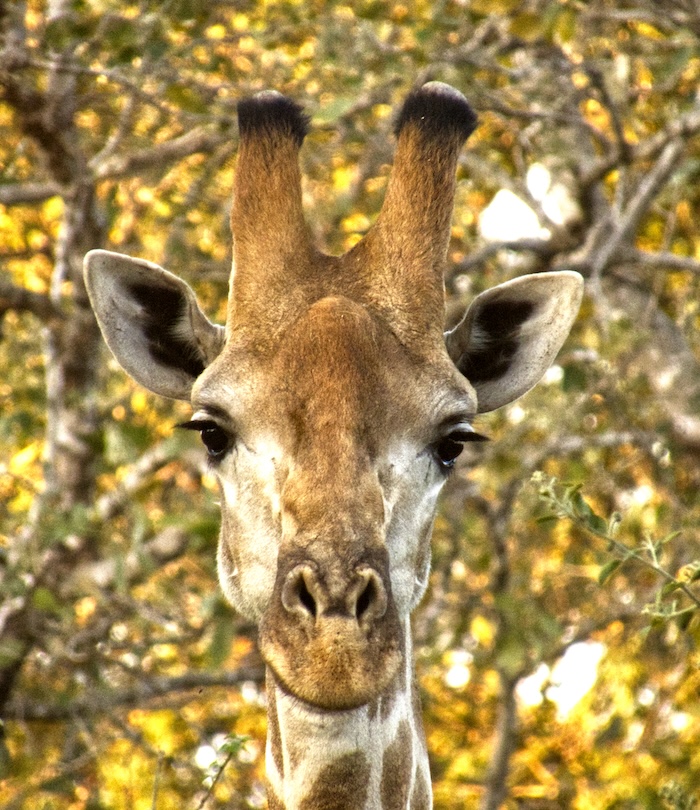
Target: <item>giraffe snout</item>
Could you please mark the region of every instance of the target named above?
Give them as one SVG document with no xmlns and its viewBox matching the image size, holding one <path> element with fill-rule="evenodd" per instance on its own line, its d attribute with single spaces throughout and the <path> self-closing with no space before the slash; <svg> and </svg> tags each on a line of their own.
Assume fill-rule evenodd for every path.
<svg viewBox="0 0 700 810">
<path fill-rule="evenodd" d="M 323 565 L 307 551 L 294 559 L 280 560 L 274 594 L 260 625 L 260 649 L 280 685 L 297 698 L 313 705 L 338 710 L 358 707 L 377 697 L 395 677 L 401 664 L 404 640 L 402 627 L 391 592 L 391 587 L 381 554 L 364 553 L 361 560 L 324 559 Z"/>
<path fill-rule="evenodd" d="M 315 622 L 329 615 L 334 615 L 354 620 L 360 627 L 367 629 L 370 623 L 383 617 L 387 611 L 388 601 L 387 590 L 378 571 L 368 565 L 357 566 L 350 576 L 330 584 L 320 575 L 316 565 L 309 563 L 302 563 L 297 565 L 287 574 L 282 588 L 281 597 L 282 606 L 288 613 L 293 614 L 303 621 Z"/>
</svg>

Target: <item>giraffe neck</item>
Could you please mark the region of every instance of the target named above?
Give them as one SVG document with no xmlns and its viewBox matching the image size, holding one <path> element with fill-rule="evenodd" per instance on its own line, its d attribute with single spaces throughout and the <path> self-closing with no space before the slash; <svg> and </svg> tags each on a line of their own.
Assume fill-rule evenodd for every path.
<svg viewBox="0 0 700 810">
<path fill-rule="evenodd" d="M 427 810 L 432 807 L 429 767 L 416 686 L 414 680 L 409 625 L 405 635 L 407 647 L 402 670 L 390 688 L 373 703 L 349 711 L 324 711 L 300 702 L 282 689 L 268 669 L 267 678 L 268 709 L 267 768 L 269 810 L 315 810 L 322 807 L 334 810 Z"/>
</svg>

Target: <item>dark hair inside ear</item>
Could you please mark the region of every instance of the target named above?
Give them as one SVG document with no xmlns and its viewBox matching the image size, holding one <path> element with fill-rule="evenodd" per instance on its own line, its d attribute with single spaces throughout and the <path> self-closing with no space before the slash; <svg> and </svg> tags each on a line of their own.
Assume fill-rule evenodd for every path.
<svg viewBox="0 0 700 810">
<path fill-rule="evenodd" d="M 148 349 L 151 356 L 156 362 L 169 367 L 179 369 L 196 379 L 205 369 L 205 365 L 194 344 L 181 336 L 177 327 L 187 316 L 187 301 L 177 290 L 159 286 L 138 283 L 129 285 L 129 291 L 132 296 L 143 308 L 143 331 L 148 341 Z"/>
<path fill-rule="evenodd" d="M 537 307 L 535 302 L 524 300 L 496 300 L 485 303 L 480 309 L 472 329 L 475 339 L 473 348 L 462 355 L 457 363 L 458 370 L 472 383 L 480 383 L 494 381 L 507 373 L 517 353 L 520 344 L 519 335 L 522 324 L 532 317 Z"/>
</svg>

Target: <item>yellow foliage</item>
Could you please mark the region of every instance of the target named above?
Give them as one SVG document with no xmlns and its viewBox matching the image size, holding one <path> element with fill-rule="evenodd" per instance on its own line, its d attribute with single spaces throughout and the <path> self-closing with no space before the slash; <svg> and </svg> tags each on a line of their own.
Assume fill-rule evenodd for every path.
<svg viewBox="0 0 700 810">
<path fill-rule="evenodd" d="M 474 757 L 470 751 L 464 750 L 460 750 L 453 758 L 446 776 L 447 779 L 456 780 L 462 780 L 466 778 L 474 778 L 476 771 Z"/>
<path fill-rule="evenodd" d="M 97 769 L 100 779 L 100 801 L 112 810 L 152 810 L 152 787 L 156 770 L 154 760 L 146 755 L 143 750 L 127 740 L 116 740 L 107 750 L 104 757 L 97 762 Z"/>
<path fill-rule="evenodd" d="M 217 24 L 211 26 L 206 29 L 205 34 L 206 37 L 213 40 L 220 40 L 225 38 L 227 32 L 225 27 L 221 24 Z"/>
<path fill-rule="evenodd" d="M 158 7 L 155 21 L 136 4 L 102 0 L 89 12 L 47 25 L 45 1 L 30 0 L 25 18 L 32 69 L 19 77 L 42 94 L 50 90 L 44 42 L 84 32 L 64 53 L 80 88 L 75 146 L 92 159 L 108 146 L 118 159 L 169 141 L 201 125 L 226 137 L 213 150 L 167 165 L 150 166 L 139 176 L 101 181 L 95 207 L 110 233 L 103 246 L 143 254 L 190 278 L 192 254 L 212 276 L 203 286 L 208 312 L 225 311 L 225 265 L 230 246 L 226 220 L 235 150 L 234 103 L 243 95 L 271 86 L 302 100 L 319 119 L 303 150 L 304 201 L 311 227 L 334 248 L 354 245 L 374 220 L 387 181 L 390 144 L 374 166 L 370 132 L 390 134 L 396 101 L 421 76 L 451 82 L 470 94 L 480 112 L 480 126 L 460 159 L 452 236 L 479 251 L 478 216 L 499 186 L 518 183 L 533 159 L 550 159 L 552 172 L 591 167 L 615 152 L 609 105 L 614 102 L 630 149 L 629 162 L 586 191 L 625 209 L 659 154 L 644 144 L 691 109 L 700 74 L 693 31 L 643 20 L 595 14 L 595 3 L 477 0 L 310 3 L 288 0 L 257 4 L 174 3 Z M 656 425 L 649 413 L 660 410 L 635 351 L 644 330 L 625 306 L 643 291 L 686 339 L 690 357 L 700 349 L 697 276 L 622 263 L 603 278 L 602 297 L 588 296 L 560 362 L 566 369 L 562 386 L 549 382 L 522 402 L 523 422 L 499 414 L 478 417 L 494 441 L 476 472 L 455 472 L 436 526 L 433 589 L 417 619 L 430 752 L 436 764 L 436 810 L 475 808 L 483 797 L 503 687 L 504 649 L 517 664 L 551 670 L 562 643 L 587 629 L 610 650 L 599 667 L 597 688 L 562 722 L 551 699 L 521 711 L 507 805 L 558 806 L 579 810 L 653 802 L 659 783 L 683 768 L 694 781 L 699 771 L 697 621 L 686 631 L 674 623 L 641 639 L 648 620 L 637 609 L 653 590 L 651 578 L 628 561 L 603 588 L 595 583 L 607 553 L 565 522 L 538 525 L 525 507 L 505 515 L 515 483 L 539 453 L 550 453 L 543 466 L 591 489 L 590 502 L 601 515 L 625 506 L 632 545 L 642 541 L 645 529 L 666 534 L 685 521 L 688 530 L 668 566 L 689 585 L 695 551 L 697 464 L 673 434 L 672 410 Z M 129 688 L 134 679 L 191 672 L 207 665 L 213 626 L 228 627 L 215 580 L 216 476 L 200 471 L 190 451 L 145 480 L 107 527 L 94 526 L 91 503 L 70 515 L 50 513 L 38 523 L 49 541 L 64 536 L 89 513 L 91 555 L 119 566 L 122 555 L 140 547 L 166 524 L 184 528 L 192 538 L 186 555 L 106 594 L 72 595 L 67 576 L 65 609 L 22 668 L 17 706 L 69 704 L 88 690 Z M 61 723 L 6 722 L 12 787 L 0 776 L 0 805 L 80 810 L 91 801 L 111 810 L 181 810 L 202 788 L 193 753 L 214 734 L 249 734 L 255 739 L 217 785 L 214 801 L 253 804 L 250 781 L 262 778 L 265 716 L 256 688 L 189 693 L 175 709 L 138 709 Z M 38 322 L 29 312 L 4 316 L 0 387 L 7 465 L 0 487 L 3 551 L 11 560 L 41 492 L 45 394 Z M 0 242 L 11 282 L 39 294 L 49 290 L 59 230 L 67 209 L 59 197 L 0 210 Z M 689 137 L 684 161 L 635 233 L 636 247 L 700 258 L 697 193 L 692 182 L 698 144 Z M 117 432 L 138 434 L 134 452 L 172 433 L 172 423 L 188 416 L 127 382 L 111 362 L 93 404 Z M 3 185 L 51 179 L 45 156 L 3 102 L 1 109 Z M 471 291 L 551 263 L 528 254 L 519 265 L 503 252 L 486 258 L 468 283 Z M 57 774 L 64 755 L 94 749 L 96 759 L 49 791 L 36 790 L 19 806 L 17 796 Z M 497 560 L 488 530 L 493 522 L 507 528 L 508 593 L 494 594 Z M 133 468 L 94 453 L 98 493 L 111 493 Z M 225 667 L 256 659 L 248 628 L 229 617 L 235 632 Z M 180 111 L 162 95 L 172 78 L 204 100 L 205 111 Z M 592 139 L 583 160 L 575 149 L 586 128 L 568 126 L 576 105 L 611 144 Z M 177 763 L 164 778 L 157 800 L 152 796 L 160 752 Z M 673 442 L 673 462 L 663 466 L 646 437 Z M 583 222 L 574 259 L 597 247 Z M 605 439 L 625 430 L 640 435 L 639 444 L 607 445 Z M 555 455 L 561 437 L 584 438 L 584 448 Z M 121 37 L 99 39 L 105 25 L 128 19 Z M 612 102 L 595 87 L 590 67 L 599 68 Z M 116 740 L 127 720 L 135 733 L 132 741 Z M 546 72 L 553 50 L 566 69 Z M 465 244 L 449 254 L 455 262 L 469 255 Z M 606 296 L 624 278 L 620 300 Z M 621 314 L 607 323 L 604 304 Z M 342 139 L 330 131 L 342 116 Z M 69 298 L 76 290 L 65 282 L 60 291 Z M 467 673 L 463 648 L 474 654 Z M 356 117 L 343 115 L 360 100 Z"/>
<path fill-rule="evenodd" d="M 474 13 L 487 15 L 494 14 L 507 14 L 517 9 L 521 4 L 520 0 L 473 0 L 470 4 L 471 9 Z"/>
<path fill-rule="evenodd" d="M 240 71 L 247 74 L 252 72 L 254 68 L 253 64 L 249 58 L 241 54 L 235 55 L 234 61 L 235 67 Z"/>
<path fill-rule="evenodd" d="M 477 615 L 472 620 L 470 626 L 470 633 L 480 646 L 489 647 L 492 645 L 495 635 L 495 630 L 492 624 L 483 616 Z"/>
<path fill-rule="evenodd" d="M 26 477 L 30 475 L 30 470 L 35 467 L 35 462 L 39 459 L 43 448 L 43 441 L 36 440 L 32 442 L 21 450 L 15 453 L 11 458 L 9 464 L 9 471 L 14 475 Z"/>
<path fill-rule="evenodd" d="M 653 74 L 649 67 L 641 60 L 637 60 L 635 64 L 636 82 L 639 89 L 648 90 L 652 89 L 654 82 Z"/>
<path fill-rule="evenodd" d="M 85 626 L 95 613 L 98 603 L 96 598 L 92 596 L 86 596 L 77 601 L 74 606 L 74 611 L 78 625 L 81 626 Z"/>
<path fill-rule="evenodd" d="M 596 99 L 589 98 L 584 102 L 583 109 L 585 116 L 591 124 L 597 128 L 606 132 L 610 130 L 610 116 L 608 110 Z"/>
<path fill-rule="evenodd" d="M 314 57 L 316 49 L 316 44 L 314 40 L 307 40 L 300 46 L 298 54 L 300 59 L 311 59 Z"/>
<path fill-rule="evenodd" d="M 129 724 L 140 731 L 143 735 L 145 740 L 159 752 L 169 756 L 174 755 L 180 744 L 180 739 L 183 732 L 184 725 L 178 712 L 168 709 L 161 710 L 132 710 L 128 716 Z"/>
<path fill-rule="evenodd" d="M 148 397 L 145 391 L 141 389 L 137 389 L 132 393 L 130 402 L 132 410 L 136 414 L 142 414 L 146 412 L 148 408 Z"/>
<path fill-rule="evenodd" d="M 47 199 L 42 206 L 42 215 L 48 220 L 60 221 L 63 216 L 65 208 L 65 204 L 63 198 L 58 194 Z"/>
<path fill-rule="evenodd" d="M 630 24 L 643 36 L 654 40 L 661 41 L 665 39 L 664 34 L 656 27 L 652 24 L 646 21 L 634 21 Z"/>
<path fill-rule="evenodd" d="M 258 49 L 258 45 L 256 40 L 251 36 L 244 36 L 239 39 L 238 43 L 238 47 L 240 51 L 246 53 L 250 53 L 254 52 Z"/>
<path fill-rule="evenodd" d="M 244 31 L 248 29 L 249 25 L 249 18 L 247 14 L 241 13 L 236 13 L 233 17 L 231 21 L 234 30 L 239 31 Z"/>
<path fill-rule="evenodd" d="M 136 191 L 134 198 L 140 203 L 145 204 L 149 204 L 153 202 L 154 198 L 154 192 L 152 188 L 141 186 Z"/>
<path fill-rule="evenodd" d="M 357 173 L 356 167 L 347 165 L 343 165 L 334 169 L 332 177 L 334 189 L 339 192 L 345 192 L 350 188 L 356 177 Z"/>
<path fill-rule="evenodd" d="M 542 15 L 528 12 L 520 14 L 512 18 L 510 29 L 512 34 L 527 41 L 533 41 L 542 36 Z"/>
<path fill-rule="evenodd" d="M 365 214 L 357 213 L 344 218 L 341 224 L 343 231 L 348 232 L 359 232 L 366 231 L 370 225 L 370 220 Z"/>
</svg>

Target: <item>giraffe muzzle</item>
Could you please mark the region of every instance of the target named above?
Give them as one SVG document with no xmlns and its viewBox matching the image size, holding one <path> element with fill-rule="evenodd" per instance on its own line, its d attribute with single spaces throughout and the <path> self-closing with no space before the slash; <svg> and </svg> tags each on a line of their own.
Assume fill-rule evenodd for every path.
<svg viewBox="0 0 700 810">
<path fill-rule="evenodd" d="M 396 675 L 402 661 L 403 632 L 391 593 L 388 578 L 373 565 L 360 563 L 341 573 L 337 565 L 323 567 L 313 560 L 304 560 L 288 566 L 280 565 L 272 601 L 262 619 L 260 630 L 260 647 L 264 658 L 282 687 L 298 699 L 315 706 L 332 710 L 352 709 L 370 702 L 385 690 Z"/>
</svg>

